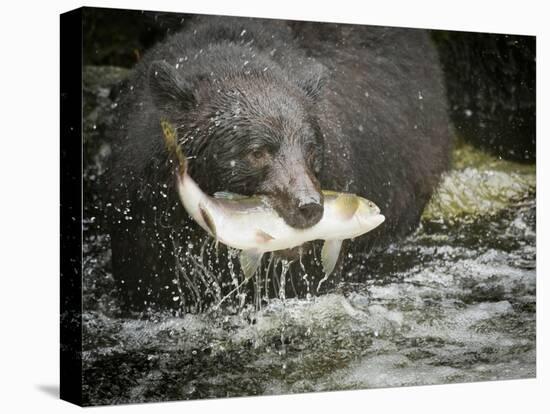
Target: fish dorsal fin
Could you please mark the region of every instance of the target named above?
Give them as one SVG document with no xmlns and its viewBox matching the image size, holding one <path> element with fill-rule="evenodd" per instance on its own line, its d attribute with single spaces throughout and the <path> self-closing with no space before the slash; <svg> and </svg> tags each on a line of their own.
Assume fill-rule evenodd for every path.
<svg viewBox="0 0 550 414">
<path fill-rule="evenodd" d="M 201 216 L 211 235 L 214 237 L 217 235 L 215 223 L 210 214 L 204 207 L 202 204 L 199 204 L 199 209 Z"/>
<path fill-rule="evenodd" d="M 213 194 L 214 198 L 220 199 L 235 200 L 240 200 L 249 198 L 248 196 L 226 191 L 221 191 Z"/>
<path fill-rule="evenodd" d="M 243 272 L 246 280 L 253 276 L 260 265 L 263 254 L 264 253 L 257 250 L 243 250 L 240 255 L 240 260 L 241 268 Z"/>
<path fill-rule="evenodd" d="M 341 193 L 334 202 L 335 208 L 339 215 L 340 214 L 342 218 L 347 219 L 351 218 L 357 210 L 359 206 L 359 198 L 352 194 Z"/>
</svg>

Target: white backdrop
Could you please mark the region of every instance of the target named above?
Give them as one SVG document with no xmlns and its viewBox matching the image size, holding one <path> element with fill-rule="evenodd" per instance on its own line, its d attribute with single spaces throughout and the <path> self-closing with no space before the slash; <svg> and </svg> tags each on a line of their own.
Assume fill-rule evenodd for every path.
<svg viewBox="0 0 550 414">
<path fill-rule="evenodd" d="M 4 2 L 0 20 L 1 39 L 0 182 L 0 382 L 0 411 L 7 413 L 23 412 L 56 413 L 74 412 L 77 408 L 58 399 L 59 353 L 58 349 L 59 189 L 59 13 L 81 6 L 78 1 L 60 0 L 53 2 Z M 367 412 L 478 413 L 542 412 L 550 406 L 548 371 L 548 320 L 544 298 L 548 299 L 548 284 L 544 281 L 548 268 L 548 205 L 548 165 L 550 159 L 544 137 L 549 133 L 549 29 L 545 1 L 488 1 L 456 0 L 452 2 L 436 1 L 336 1 L 326 4 L 293 0 L 260 1 L 222 0 L 179 1 L 157 0 L 88 1 L 87 6 L 96 6 L 237 15 L 460 30 L 487 31 L 537 35 L 538 203 L 537 361 L 538 379 L 530 380 L 294 395 L 281 397 L 262 397 L 125 406 L 115 408 L 116 412 L 240 412 L 253 410 L 257 412 L 295 412 L 299 410 L 322 412 Z"/>
</svg>

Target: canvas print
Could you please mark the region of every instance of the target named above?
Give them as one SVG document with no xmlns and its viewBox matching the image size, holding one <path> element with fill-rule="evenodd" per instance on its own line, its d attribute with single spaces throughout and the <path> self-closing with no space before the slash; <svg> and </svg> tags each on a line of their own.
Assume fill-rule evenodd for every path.
<svg viewBox="0 0 550 414">
<path fill-rule="evenodd" d="M 536 139 L 535 116 L 536 42 L 533 36 L 480 33 L 147 11 L 83 8 L 61 15 L 61 398 L 82 405 L 104 405 L 529 378 L 536 376 Z"/>
</svg>

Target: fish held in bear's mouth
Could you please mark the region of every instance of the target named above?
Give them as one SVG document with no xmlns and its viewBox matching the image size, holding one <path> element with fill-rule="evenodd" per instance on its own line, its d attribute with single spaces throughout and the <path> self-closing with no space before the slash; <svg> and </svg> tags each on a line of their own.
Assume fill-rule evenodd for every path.
<svg viewBox="0 0 550 414">
<path fill-rule="evenodd" d="M 187 160 L 177 142 L 175 130 L 168 121 L 161 120 L 166 146 L 178 162 L 177 187 L 181 202 L 186 210 L 200 226 L 218 241 L 230 247 L 241 250 L 240 259 L 241 267 L 245 276 L 245 280 L 253 276 L 259 266 L 264 253 L 290 249 L 314 240 L 325 240 L 321 255 L 325 279 L 333 272 L 339 256 L 343 240 L 358 237 L 372 230 L 381 224 L 385 218 L 374 203 L 354 194 L 329 191 L 323 191 L 324 201 L 324 211 L 321 220 L 309 228 L 299 229 L 291 227 L 278 214 L 271 205 L 267 196 L 244 196 L 232 193 L 220 192 L 211 197 L 203 192 L 196 183 L 187 173 Z"/>
</svg>

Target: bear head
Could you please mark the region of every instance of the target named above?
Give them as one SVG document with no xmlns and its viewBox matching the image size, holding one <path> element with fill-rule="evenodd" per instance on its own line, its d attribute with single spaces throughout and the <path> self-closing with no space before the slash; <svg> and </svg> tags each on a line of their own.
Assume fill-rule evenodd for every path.
<svg viewBox="0 0 550 414">
<path fill-rule="evenodd" d="M 320 184 L 323 167 L 324 139 L 318 121 L 318 102 L 324 79 L 324 68 L 318 64 L 312 64 L 298 76 L 289 76 L 272 65 L 262 64 L 236 71 L 227 69 L 222 73 L 186 73 L 184 69 L 164 61 L 153 61 L 149 69 L 149 86 L 153 103 L 163 117 L 167 117 L 175 126 L 181 148 L 189 159 L 190 173 L 205 192 L 227 191 L 247 195 L 261 194 L 268 196 L 273 206 L 286 223 L 295 228 L 307 228 L 318 222 L 323 214 L 323 197 Z"/>
</svg>

